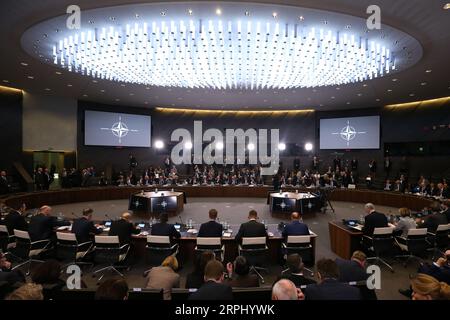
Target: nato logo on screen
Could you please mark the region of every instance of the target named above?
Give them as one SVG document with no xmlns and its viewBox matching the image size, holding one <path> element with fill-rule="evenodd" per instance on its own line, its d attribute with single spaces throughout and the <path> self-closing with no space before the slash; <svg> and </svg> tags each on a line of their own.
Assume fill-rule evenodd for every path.
<svg viewBox="0 0 450 320">
<path fill-rule="evenodd" d="M 151 116 L 128 114 L 92 111 L 85 111 L 85 145 L 106 146 L 142 147 L 151 147 L 151 138 L 150 134 L 151 126 Z"/>
<path fill-rule="evenodd" d="M 365 117 L 335 118 L 331 119 L 320 119 L 320 149 L 379 149 L 380 145 L 380 116 L 367 116 Z"/>
</svg>

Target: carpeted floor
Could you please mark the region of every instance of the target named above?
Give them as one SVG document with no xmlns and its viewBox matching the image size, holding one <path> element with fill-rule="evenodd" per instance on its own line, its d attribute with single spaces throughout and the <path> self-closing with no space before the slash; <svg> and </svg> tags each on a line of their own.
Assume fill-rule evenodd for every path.
<svg viewBox="0 0 450 320">
<path fill-rule="evenodd" d="M 201 223 L 208 220 L 208 210 L 214 208 L 218 210 L 220 219 L 235 225 L 246 221 L 248 211 L 254 209 L 258 212 L 260 220 L 264 220 L 268 223 L 278 224 L 283 219 L 272 217 L 265 199 L 253 198 L 189 198 L 180 217 L 172 217 L 169 222 L 192 219 L 196 223 Z M 306 216 L 302 218 L 317 235 L 316 258 L 324 257 L 335 258 L 335 254 L 331 252 L 329 243 L 328 220 L 340 220 L 344 218 L 359 218 L 363 211 L 363 204 L 344 202 L 332 202 L 335 212 L 328 211 L 324 214 L 318 213 Z M 128 200 L 123 200 L 91 202 L 53 206 L 53 214 L 63 215 L 69 218 L 73 217 L 72 213 L 79 216 L 83 208 L 90 207 L 94 210 L 94 220 L 105 220 L 105 214 L 114 219 L 119 217 L 121 213 L 127 210 Z M 415 273 L 418 265 L 413 263 L 406 268 L 399 263 L 394 264 L 395 274 L 382 267 L 381 290 L 377 290 L 378 299 L 406 299 L 398 293 L 398 288 L 407 288 L 409 284 L 409 275 Z M 125 275 L 130 287 L 141 287 L 145 285 L 145 278 L 141 275 L 147 268 L 144 262 L 139 262 Z M 270 266 L 270 274 L 265 277 L 267 285 L 271 285 L 281 270 L 281 266 L 274 264 Z M 188 261 L 180 271 L 183 288 L 186 274 L 192 271 L 193 265 Z M 377 210 L 388 214 L 397 212 L 397 208 L 378 206 Z M 87 273 L 82 279 L 90 286 L 96 286 L 96 280 Z M 136 222 L 142 220 L 136 218 Z"/>
</svg>

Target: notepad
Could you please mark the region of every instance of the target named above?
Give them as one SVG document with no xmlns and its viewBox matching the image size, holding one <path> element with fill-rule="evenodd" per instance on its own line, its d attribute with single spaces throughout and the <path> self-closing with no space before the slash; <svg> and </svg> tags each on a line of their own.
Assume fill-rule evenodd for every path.
<svg viewBox="0 0 450 320">
<path fill-rule="evenodd" d="M 62 227 L 58 227 L 57 230 L 59 231 L 70 230 L 71 228 L 71 226 L 60 226 Z"/>
<path fill-rule="evenodd" d="M 223 235 L 223 237 L 231 237 L 231 234 L 233 233 L 228 232 L 224 232 Z"/>
<path fill-rule="evenodd" d="M 188 228 L 187 233 L 196 234 L 199 232 L 195 229 L 189 229 Z"/>
</svg>

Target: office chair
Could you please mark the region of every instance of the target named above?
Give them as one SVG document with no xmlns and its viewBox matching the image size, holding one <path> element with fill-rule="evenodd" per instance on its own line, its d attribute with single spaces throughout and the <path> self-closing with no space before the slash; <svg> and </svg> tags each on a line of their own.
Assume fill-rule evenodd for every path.
<svg viewBox="0 0 450 320">
<path fill-rule="evenodd" d="M 363 236 L 370 245 L 369 250 L 373 251 L 375 255 L 374 257 L 368 257 L 367 262 L 373 261 L 376 264 L 381 263 L 387 267 L 391 272 L 395 272 L 391 265 L 386 262 L 382 257 L 384 254 L 392 252 L 394 241 L 393 232 L 394 228 L 390 227 L 383 227 L 381 228 L 375 228 L 372 237 L 367 236 Z"/>
<path fill-rule="evenodd" d="M 92 241 L 82 243 L 78 243 L 77 239 L 75 234 L 71 233 L 63 232 L 56 232 L 57 239 L 56 250 L 56 254 L 58 258 L 64 261 L 70 261 L 62 267 L 64 268 L 70 265 L 74 264 L 79 265 L 92 265 L 92 263 L 82 261 L 88 253 L 92 252 L 93 246 Z"/>
<path fill-rule="evenodd" d="M 440 256 L 439 257 L 444 255 L 444 251 L 448 248 L 450 241 L 449 235 L 450 233 L 450 224 L 441 224 L 440 226 L 439 224 L 435 233 L 428 232 L 429 240 L 430 240 L 433 247 L 433 248 L 430 249 L 433 251 L 433 255 L 432 259 L 435 260 L 436 256 Z"/>
<path fill-rule="evenodd" d="M 253 288 L 233 288 L 233 299 L 238 301 L 245 300 L 263 301 L 267 301 L 271 300 L 272 294 L 272 287 L 257 287 Z"/>
<path fill-rule="evenodd" d="M 143 300 L 147 301 L 151 300 L 155 301 L 155 300 L 159 301 L 164 300 L 163 291 L 163 289 L 150 289 L 134 288 L 129 291 L 128 300 Z"/>
<path fill-rule="evenodd" d="M 409 229 L 408 233 L 406 238 L 402 237 L 399 237 L 399 240 L 396 239 L 397 244 L 402 251 L 406 253 L 406 254 L 396 256 L 396 258 L 406 258 L 403 264 L 405 268 L 409 260 L 415 259 L 422 263 L 422 258 L 418 255 L 425 255 L 428 247 L 427 234 L 427 228 L 421 228 L 419 229 Z"/>
<path fill-rule="evenodd" d="M 219 237 L 197 237 L 196 242 L 195 252 L 200 254 L 205 251 L 213 251 L 216 257 L 220 257 L 222 262 L 224 258 L 224 245 L 222 245 L 221 238 Z"/>
<path fill-rule="evenodd" d="M 45 261 L 39 260 L 34 258 L 47 251 L 51 248 L 51 240 L 47 239 L 35 241 L 31 241 L 30 237 L 28 232 L 14 229 L 14 233 L 16 244 L 14 250 L 14 255 L 20 258 L 22 262 L 14 267 L 13 266 L 13 270 L 20 268 L 25 265 L 29 265 L 26 274 L 27 275 L 31 274 L 30 273 L 31 266 L 33 262 L 43 263 Z"/>
<path fill-rule="evenodd" d="M 107 266 L 99 269 L 93 272 L 92 276 L 95 277 L 97 273 L 103 272 L 98 280 L 99 283 L 101 280 L 108 271 L 112 271 L 122 277 L 123 277 L 123 274 L 117 270 L 123 268 L 129 268 L 125 265 L 120 266 L 116 264 L 123 262 L 126 258 L 130 249 L 130 245 L 128 244 L 121 245 L 118 236 L 95 236 L 95 257 L 94 259 L 96 263 L 107 264 Z"/>
<path fill-rule="evenodd" d="M 148 235 L 147 238 L 147 246 L 146 244 L 147 259 L 151 266 L 160 265 L 165 258 L 170 255 L 178 255 L 178 244 L 176 243 L 172 245 L 169 236 L 160 236 Z M 148 271 L 148 270 L 144 272 L 144 277 Z"/>
<path fill-rule="evenodd" d="M 250 266 L 250 272 L 254 272 L 260 279 L 262 284 L 264 282 L 264 278 L 259 271 L 263 271 L 267 273 L 268 269 L 256 265 L 261 265 L 263 260 L 268 252 L 268 248 L 266 242 L 266 237 L 242 237 L 242 244 L 238 248 L 239 255 L 244 256 L 247 260 Z"/>
<path fill-rule="evenodd" d="M 304 263 L 309 264 L 313 262 L 313 251 L 312 253 L 313 248 L 311 244 L 311 236 L 307 235 L 303 236 L 288 236 L 286 242 L 287 243 L 282 243 L 282 247 L 285 251 L 286 257 L 291 254 L 295 254 L 296 253 L 300 255 Z M 303 269 L 307 271 L 312 275 L 314 274 L 313 271 L 305 267 Z M 282 271 L 282 273 L 286 272 L 288 269 Z"/>
</svg>

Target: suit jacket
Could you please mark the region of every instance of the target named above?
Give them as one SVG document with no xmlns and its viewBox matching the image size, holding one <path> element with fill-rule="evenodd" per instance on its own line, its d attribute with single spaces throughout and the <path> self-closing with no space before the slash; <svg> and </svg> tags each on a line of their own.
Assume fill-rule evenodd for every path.
<svg viewBox="0 0 450 320">
<path fill-rule="evenodd" d="M 257 275 L 253 274 L 249 274 L 242 276 L 240 275 L 236 275 L 236 276 L 232 278 L 227 280 L 226 283 L 227 284 L 232 287 L 248 288 L 249 287 L 259 287 L 259 279 Z"/>
<path fill-rule="evenodd" d="M 25 219 L 25 217 L 20 214 L 20 213 L 16 211 L 12 211 L 7 215 L 6 215 L 3 222 L 6 226 L 8 230 L 9 235 L 14 235 L 14 229 L 25 231 L 29 230 L 28 229 L 28 224 Z"/>
<path fill-rule="evenodd" d="M 243 237 L 267 237 L 267 232 L 266 232 L 264 224 L 260 223 L 255 220 L 251 220 L 242 224 L 241 225 L 238 232 L 235 237 L 236 241 L 240 242 L 241 243 Z"/>
<path fill-rule="evenodd" d="M 166 223 L 157 223 L 152 225 L 151 231 L 151 235 L 160 236 L 169 236 L 171 241 L 172 243 L 175 239 L 179 239 L 181 236 L 179 232 L 175 229 L 174 225 Z"/>
<path fill-rule="evenodd" d="M 446 265 L 442 267 L 440 267 L 437 265 L 433 263 L 434 264 L 424 264 L 419 267 L 418 273 L 423 273 L 431 276 L 441 282 L 444 282 L 450 285 L 450 266 Z"/>
<path fill-rule="evenodd" d="M 92 238 L 91 234 L 100 234 L 103 230 L 99 228 L 96 228 L 93 222 L 83 217 L 82 217 L 78 219 L 76 219 L 73 223 L 71 232 L 75 234 L 78 242 L 81 243 L 87 242 L 92 240 Z"/>
<path fill-rule="evenodd" d="M 223 228 L 221 224 L 216 222 L 217 221 L 208 221 L 210 222 L 203 223 L 200 227 L 197 237 L 221 237 Z"/>
<path fill-rule="evenodd" d="M 212 281 L 208 281 L 201 286 L 198 290 L 189 296 L 188 300 L 233 300 L 232 288 L 226 284 L 218 283 Z"/>
<path fill-rule="evenodd" d="M 132 234 L 138 234 L 139 230 L 135 228 L 133 224 L 129 222 L 124 219 L 119 219 L 121 220 L 114 221 L 112 222 L 109 233 L 109 236 L 118 236 L 121 244 L 126 244 L 130 243 Z"/>
<path fill-rule="evenodd" d="M 386 227 L 388 226 L 388 222 L 387 218 L 384 214 L 374 211 L 373 212 L 366 216 L 364 226 L 362 230 L 363 234 L 368 236 L 372 236 L 375 228 Z"/>
<path fill-rule="evenodd" d="M 199 272 L 198 272 L 195 271 L 187 275 L 186 279 L 185 288 L 200 288 L 204 283 L 204 274 Z"/>
<path fill-rule="evenodd" d="M 319 284 L 312 284 L 307 286 L 305 290 L 305 296 L 307 300 L 361 300 L 360 290 L 345 283 L 340 282 L 335 279 L 326 279 Z"/>
<path fill-rule="evenodd" d="M 42 214 L 39 214 L 32 217 L 29 224 L 28 229 L 29 234 L 31 239 L 31 241 L 35 241 L 54 238 L 55 234 L 55 227 L 70 225 L 70 222 L 66 221 L 58 221 L 56 217 L 46 216 Z"/>
<path fill-rule="evenodd" d="M 435 233 L 439 225 L 444 224 L 448 224 L 447 216 L 443 213 L 437 212 L 439 213 L 433 213 L 429 215 L 424 218 L 424 222 L 417 227 L 422 228 L 427 228 L 428 232 Z"/>
<path fill-rule="evenodd" d="M 337 257 L 336 261 L 339 271 L 339 281 L 344 282 L 362 281 L 367 279 L 369 275 L 368 275 L 363 267 L 355 261 L 351 260 L 345 260 Z"/>
<path fill-rule="evenodd" d="M 287 239 L 288 236 L 293 235 L 291 236 L 309 235 L 309 230 L 307 225 L 297 220 L 295 220 L 286 225 L 282 233 L 283 238 Z"/>
<path fill-rule="evenodd" d="M 9 193 L 10 189 L 10 185 L 6 177 L 0 177 L 0 194 L 4 194 Z"/>
<path fill-rule="evenodd" d="M 153 267 L 150 271 L 147 276 L 147 283 L 146 288 L 151 289 L 163 289 L 164 299 L 169 301 L 171 298 L 171 289 L 180 287 L 180 276 L 176 272 L 171 269 L 173 268 L 160 266 L 158 267 Z"/>
<path fill-rule="evenodd" d="M 282 275 L 278 277 L 277 281 L 281 279 L 287 279 L 291 281 L 295 284 L 296 287 L 306 286 L 311 284 L 315 284 L 316 282 L 315 280 L 308 278 L 303 275 L 299 274 L 287 273 L 286 274 L 282 274 Z"/>
</svg>

